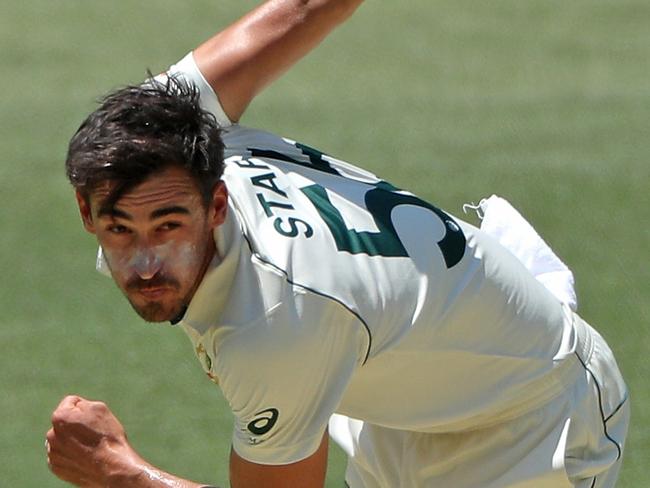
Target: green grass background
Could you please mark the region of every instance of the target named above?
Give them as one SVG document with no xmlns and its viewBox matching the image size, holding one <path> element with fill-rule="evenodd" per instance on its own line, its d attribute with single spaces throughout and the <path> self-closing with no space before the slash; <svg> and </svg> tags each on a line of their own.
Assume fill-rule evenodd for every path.
<svg viewBox="0 0 650 488">
<path fill-rule="evenodd" d="M 507 197 L 532 222 L 576 273 L 581 312 L 610 340 L 631 388 L 633 412 L 627 455 L 619 486 L 632 488 L 650 486 L 646 464 L 650 456 L 650 336 L 648 332 L 650 279 L 650 161 L 650 4 L 645 0 L 494 0 L 490 2 L 413 0 L 369 2 L 318 50 L 256 100 L 243 122 L 297 139 L 364 167 L 458 214 L 463 203 L 496 193 Z M 30 0 L 3 3 L 0 16 L 0 224 L 1 387 L 0 486 L 22 487 L 65 486 L 47 471 L 43 443 L 50 413 L 64 394 L 73 393 L 106 400 L 123 421 L 136 448 L 151 461 L 179 475 L 226 485 L 231 418 L 220 392 L 204 377 L 181 330 L 141 323 L 109 280 L 93 272 L 95 244 L 82 230 L 62 167 L 68 139 L 101 93 L 122 84 L 143 79 L 146 67 L 157 73 L 256 3 L 249 0 L 131 1 Z M 334 448 L 327 486 L 342 486 L 343 456 Z"/>
</svg>

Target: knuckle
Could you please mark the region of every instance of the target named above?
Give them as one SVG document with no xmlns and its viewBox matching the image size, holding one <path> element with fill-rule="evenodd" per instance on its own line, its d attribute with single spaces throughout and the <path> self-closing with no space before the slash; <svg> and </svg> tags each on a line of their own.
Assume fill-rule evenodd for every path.
<svg viewBox="0 0 650 488">
<path fill-rule="evenodd" d="M 106 403 L 102 401 L 92 401 L 94 402 L 90 402 L 90 406 L 93 411 L 97 413 L 105 413 L 109 411 L 109 409 Z"/>
<path fill-rule="evenodd" d="M 51 421 L 52 425 L 56 425 L 62 422 L 62 417 L 61 413 L 57 410 L 56 410 L 52 413 L 51 417 Z"/>
<path fill-rule="evenodd" d="M 81 397 L 77 395 L 66 395 L 61 402 L 60 405 L 74 405 L 80 401 L 81 401 Z"/>
<path fill-rule="evenodd" d="M 57 427 L 62 425 L 66 423 L 68 419 L 67 413 L 61 410 L 57 409 L 53 413 L 51 417 L 51 422 L 53 426 Z"/>
</svg>

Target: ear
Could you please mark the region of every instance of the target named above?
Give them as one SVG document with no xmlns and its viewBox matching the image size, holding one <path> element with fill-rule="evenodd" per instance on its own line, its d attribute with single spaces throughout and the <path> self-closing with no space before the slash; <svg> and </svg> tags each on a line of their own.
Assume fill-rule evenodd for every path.
<svg viewBox="0 0 650 488">
<path fill-rule="evenodd" d="M 224 223 L 226 218 L 228 206 L 228 192 L 225 184 L 223 181 L 219 181 L 213 188 L 210 212 L 212 213 L 210 220 L 212 228 L 216 228 Z"/>
<path fill-rule="evenodd" d="M 91 209 L 89 200 L 84 197 L 78 190 L 75 194 L 83 225 L 86 230 L 90 233 L 95 234 L 95 229 L 92 217 Z"/>
</svg>

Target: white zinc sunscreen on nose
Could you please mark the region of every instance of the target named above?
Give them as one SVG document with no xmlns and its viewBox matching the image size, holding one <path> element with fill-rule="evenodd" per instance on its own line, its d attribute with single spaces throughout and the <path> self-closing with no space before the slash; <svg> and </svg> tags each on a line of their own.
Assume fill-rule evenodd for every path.
<svg viewBox="0 0 650 488">
<path fill-rule="evenodd" d="M 146 280 L 152 278 L 159 273 L 172 276 L 181 281 L 191 275 L 197 266 L 201 264 L 201 257 L 195 245 L 187 242 L 170 241 L 164 244 L 147 248 L 138 248 L 131 250 L 115 250 L 103 249 L 103 257 L 114 276 L 131 276 L 136 274 L 141 278 Z"/>
<path fill-rule="evenodd" d="M 137 250 L 127 264 L 127 268 L 134 271 L 139 276 L 143 279 L 151 279 L 162 268 L 164 250 L 158 248 L 163 246 L 159 246 L 150 249 L 146 248 L 142 248 Z"/>
</svg>

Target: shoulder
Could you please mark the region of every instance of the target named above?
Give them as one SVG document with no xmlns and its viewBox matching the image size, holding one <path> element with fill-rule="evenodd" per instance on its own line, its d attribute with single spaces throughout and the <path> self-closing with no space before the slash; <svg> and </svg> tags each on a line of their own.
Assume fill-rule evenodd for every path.
<svg viewBox="0 0 650 488">
<path fill-rule="evenodd" d="M 266 279 L 277 287 L 275 298 L 283 298 L 252 322 L 227 325 L 228 333 L 215 336 L 215 340 L 211 347 L 213 358 L 211 374 L 219 378 L 219 384 L 235 416 L 233 443 L 238 453 L 244 457 L 258 462 L 289 463 L 305 457 L 317 446 L 330 416 L 334 412 L 354 373 L 364 361 L 368 338 L 363 326 L 356 317 L 339 304 L 319 295 L 297 287 L 268 271 Z"/>
</svg>

